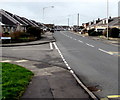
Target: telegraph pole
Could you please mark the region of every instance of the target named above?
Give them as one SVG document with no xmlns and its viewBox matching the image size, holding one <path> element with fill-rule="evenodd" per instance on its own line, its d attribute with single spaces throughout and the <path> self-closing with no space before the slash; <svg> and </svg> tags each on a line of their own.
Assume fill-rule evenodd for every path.
<svg viewBox="0 0 120 100">
<path fill-rule="evenodd" d="M 79 26 L 79 14 L 78 12 L 77 24 L 78 28 Z"/>
<path fill-rule="evenodd" d="M 69 17 L 68 19 L 68 27 L 69 25 Z"/>
<path fill-rule="evenodd" d="M 109 28 L 108 30 L 109 26 L 109 4 L 108 0 L 107 1 L 107 39 L 109 39 Z"/>
</svg>

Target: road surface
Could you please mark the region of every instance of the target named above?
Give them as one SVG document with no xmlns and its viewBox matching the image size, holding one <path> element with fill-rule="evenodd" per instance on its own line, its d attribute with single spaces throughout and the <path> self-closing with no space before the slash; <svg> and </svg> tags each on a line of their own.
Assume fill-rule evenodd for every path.
<svg viewBox="0 0 120 100">
<path fill-rule="evenodd" d="M 118 95 L 118 57 L 117 53 L 118 51 L 118 47 L 108 44 L 105 43 L 101 41 L 93 40 L 87 37 L 77 35 L 72 32 L 62 31 L 57 31 L 53 34 L 56 39 L 58 47 L 62 53 L 65 59 L 69 65 L 74 71 L 82 81 L 87 87 L 92 90 L 92 92 L 100 98 L 106 97 L 112 95 Z"/>
</svg>

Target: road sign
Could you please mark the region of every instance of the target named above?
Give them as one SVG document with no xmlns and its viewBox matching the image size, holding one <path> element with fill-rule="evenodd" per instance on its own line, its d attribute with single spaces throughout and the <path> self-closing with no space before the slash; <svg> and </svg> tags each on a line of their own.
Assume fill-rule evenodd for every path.
<svg viewBox="0 0 120 100">
<path fill-rule="evenodd" d="M 0 39 L 11 39 L 11 37 L 0 37 Z"/>
</svg>

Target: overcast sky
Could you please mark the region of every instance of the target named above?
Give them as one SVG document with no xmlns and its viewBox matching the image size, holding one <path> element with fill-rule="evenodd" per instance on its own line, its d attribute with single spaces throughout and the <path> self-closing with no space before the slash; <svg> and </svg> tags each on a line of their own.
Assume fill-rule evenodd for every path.
<svg viewBox="0 0 120 100">
<path fill-rule="evenodd" d="M 77 23 L 77 15 L 79 12 L 80 16 L 80 24 L 83 23 L 90 21 L 92 21 L 99 18 L 104 18 L 108 15 L 106 14 L 107 10 L 107 0 L 3 0 L 5 1 L 0 0 L 0 9 L 3 9 L 7 11 L 20 16 L 25 17 L 29 19 L 32 19 L 39 22 L 46 23 L 53 23 L 59 25 L 67 25 L 68 23 L 68 19 L 69 17 L 69 21 L 70 25 L 76 25 Z M 109 2 L 109 15 L 113 17 L 119 16 L 118 15 L 118 3 L 120 0 L 108 0 Z M 43 15 L 43 8 L 45 7 L 49 7 L 44 9 L 44 18 Z M 54 8 L 50 7 L 53 6 L 54 6 Z"/>
</svg>

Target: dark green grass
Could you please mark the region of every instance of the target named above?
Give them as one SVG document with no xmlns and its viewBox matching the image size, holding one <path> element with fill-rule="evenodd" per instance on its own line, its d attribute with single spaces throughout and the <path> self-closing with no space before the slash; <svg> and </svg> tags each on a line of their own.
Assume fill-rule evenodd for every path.
<svg viewBox="0 0 120 100">
<path fill-rule="evenodd" d="M 0 67 L 2 67 L 2 99 L 5 100 L 5 99 L 12 100 L 16 100 L 20 98 L 24 92 L 26 88 L 29 83 L 29 82 L 31 79 L 33 75 L 34 74 L 30 71 L 20 66 L 13 64 L 5 63 L 1 63 L 0 65 L 3 65 L 1 66 Z"/>
</svg>

